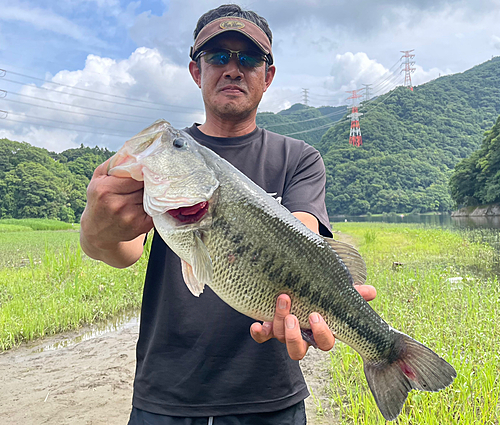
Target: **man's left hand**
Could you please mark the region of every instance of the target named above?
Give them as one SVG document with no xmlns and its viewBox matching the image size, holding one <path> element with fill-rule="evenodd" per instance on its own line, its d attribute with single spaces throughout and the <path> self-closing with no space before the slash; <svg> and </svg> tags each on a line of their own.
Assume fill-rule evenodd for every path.
<svg viewBox="0 0 500 425">
<path fill-rule="evenodd" d="M 294 360 L 301 360 L 306 354 L 310 344 L 303 340 L 300 327 L 298 320 L 294 315 L 290 314 L 291 302 L 288 295 L 282 293 L 277 300 L 276 311 L 273 322 L 255 323 L 251 325 L 250 332 L 252 337 L 257 343 L 262 343 L 272 338 L 276 338 L 281 342 L 286 344 L 289 355 Z M 335 338 L 322 317 L 317 313 L 312 313 L 309 317 L 309 322 L 313 333 L 314 339 L 319 349 L 327 351 L 334 347 Z M 370 301 L 376 297 L 376 291 L 374 287 L 369 285 L 354 286 L 366 301 Z"/>
</svg>

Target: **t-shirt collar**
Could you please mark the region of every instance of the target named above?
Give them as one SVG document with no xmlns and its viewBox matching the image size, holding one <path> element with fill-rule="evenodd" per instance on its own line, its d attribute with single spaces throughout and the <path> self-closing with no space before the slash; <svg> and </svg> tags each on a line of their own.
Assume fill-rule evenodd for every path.
<svg viewBox="0 0 500 425">
<path fill-rule="evenodd" d="M 209 136 L 205 134 L 198 129 L 199 123 L 195 123 L 187 129 L 196 139 L 203 142 L 202 144 L 208 144 L 224 146 L 232 146 L 241 145 L 252 142 L 256 139 L 261 138 L 262 132 L 261 128 L 257 127 L 251 132 L 245 135 L 236 137 L 219 137 Z"/>
</svg>

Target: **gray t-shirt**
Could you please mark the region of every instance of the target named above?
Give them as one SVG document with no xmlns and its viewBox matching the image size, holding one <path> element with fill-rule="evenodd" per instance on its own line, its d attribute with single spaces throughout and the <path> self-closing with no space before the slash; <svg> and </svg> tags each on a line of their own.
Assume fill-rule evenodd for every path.
<svg viewBox="0 0 500 425">
<path fill-rule="evenodd" d="M 140 333 L 137 349 L 137 365 L 133 401 L 134 407 L 154 413 L 175 416 L 215 416 L 277 411 L 298 403 L 309 394 L 297 361 L 290 360 L 285 345 L 273 339 L 263 344 L 256 343 L 250 336 L 249 329 L 254 320 L 237 312 L 226 304 L 208 287 L 199 298 L 193 297 L 183 281 L 179 259 L 155 232 L 144 289 Z M 206 136 L 195 125 L 186 130 L 197 141 L 211 149 L 231 163 L 269 193 L 274 193 L 291 212 L 302 211 L 313 214 L 320 223 L 320 234 L 331 236 L 324 199 L 325 169 L 319 153 L 306 143 L 257 128 L 248 135 L 232 138 L 218 138 Z"/>
</svg>

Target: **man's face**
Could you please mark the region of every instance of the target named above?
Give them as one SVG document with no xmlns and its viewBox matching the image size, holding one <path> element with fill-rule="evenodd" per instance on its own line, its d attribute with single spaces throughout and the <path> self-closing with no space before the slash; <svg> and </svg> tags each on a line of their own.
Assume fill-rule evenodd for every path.
<svg viewBox="0 0 500 425">
<path fill-rule="evenodd" d="M 241 67 L 234 53 L 227 65 L 213 65 L 206 63 L 202 57 L 200 61 L 201 71 L 193 61 L 189 66 L 193 78 L 201 89 L 207 114 L 213 114 L 220 118 L 233 121 L 241 120 L 256 112 L 263 94 L 272 82 L 275 70 L 274 66 L 269 67 L 267 73 L 265 63 L 258 67 L 252 68 Z M 203 50 L 221 48 L 236 51 L 257 51 L 257 47 L 246 37 L 236 32 L 228 32 L 218 36 L 203 46 Z"/>
</svg>

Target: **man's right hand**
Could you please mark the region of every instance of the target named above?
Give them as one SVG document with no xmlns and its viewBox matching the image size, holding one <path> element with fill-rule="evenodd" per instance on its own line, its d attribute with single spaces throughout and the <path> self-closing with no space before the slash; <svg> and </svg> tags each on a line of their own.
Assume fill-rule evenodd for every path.
<svg viewBox="0 0 500 425">
<path fill-rule="evenodd" d="M 146 214 L 143 208 L 143 183 L 130 178 L 114 177 L 107 174 L 109 160 L 97 167 L 87 189 L 87 204 L 81 218 L 80 244 L 85 253 L 91 257 L 103 261 L 112 266 L 121 268 L 129 266 L 139 259 L 142 253 L 145 234 L 154 227 L 151 217 Z"/>
</svg>

